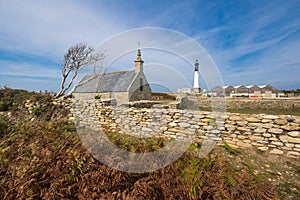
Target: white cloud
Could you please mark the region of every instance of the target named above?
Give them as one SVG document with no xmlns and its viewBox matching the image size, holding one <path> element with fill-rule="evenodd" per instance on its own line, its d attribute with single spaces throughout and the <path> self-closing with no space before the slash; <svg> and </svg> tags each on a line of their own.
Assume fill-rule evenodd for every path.
<svg viewBox="0 0 300 200">
<path fill-rule="evenodd" d="M 54 58 L 60 57 L 67 48 L 75 43 L 83 41 L 95 45 L 100 42 L 111 34 L 116 33 L 125 28 L 121 20 L 111 18 L 108 11 L 105 7 L 98 7 L 97 10 L 93 9 L 83 2 L 77 1 L 17 1 L 13 0 L 11 1 L 1 1 L 0 6 L 0 26 L 2 27 L 0 33 L 2 40 L 0 48 L 41 55 Z"/>
<path fill-rule="evenodd" d="M 1 67 L 0 75 L 20 76 L 24 76 L 41 77 L 60 78 L 61 76 L 61 70 L 58 68 L 49 68 L 49 66 L 43 66 L 38 64 L 34 65 L 30 63 L 25 62 L 5 61 L 1 61 L 0 59 L 0 66 L 4 66 L 6 67 Z"/>
</svg>

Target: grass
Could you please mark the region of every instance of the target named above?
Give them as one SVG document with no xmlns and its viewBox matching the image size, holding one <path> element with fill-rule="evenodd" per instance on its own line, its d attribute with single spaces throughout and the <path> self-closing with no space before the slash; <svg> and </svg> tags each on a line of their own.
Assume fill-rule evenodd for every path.
<svg viewBox="0 0 300 200">
<path fill-rule="evenodd" d="M 227 109 L 228 112 L 244 114 L 264 114 L 281 115 L 291 115 L 300 116 L 300 111 L 296 110 L 280 110 L 276 109 L 272 110 L 259 109 L 255 110 L 247 109 Z"/>
<path fill-rule="evenodd" d="M 272 109 L 273 110 L 267 109 L 254 109 L 256 110 L 250 109 L 235 109 L 229 108 L 231 109 L 226 109 L 226 111 L 231 113 L 248 114 L 262 114 L 279 115 L 291 115 L 300 116 L 300 110 L 290 110 Z M 207 107 L 200 107 L 199 109 L 203 111 L 211 111 L 211 108 Z"/>
<path fill-rule="evenodd" d="M 223 147 L 228 151 L 226 152 L 229 152 L 231 154 L 236 154 L 241 153 L 241 151 L 237 149 L 232 149 L 234 148 L 230 147 L 230 145 L 225 142 L 224 143 Z"/>
</svg>

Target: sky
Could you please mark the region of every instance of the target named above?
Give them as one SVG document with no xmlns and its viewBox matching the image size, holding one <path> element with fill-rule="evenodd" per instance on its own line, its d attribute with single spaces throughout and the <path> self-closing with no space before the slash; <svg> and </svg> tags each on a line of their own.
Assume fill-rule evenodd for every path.
<svg viewBox="0 0 300 200">
<path fill-rule="evenodd" d="M 226 0 L 214 1 L 204 0 L 174 1 L 168 0 L 162 1 L 146 0 L 142 1 L 122 0 L 87 0 L 83 1 L 75 0 L 70 1 L 64 0 L 34 1 L 0 0 L 0 86 L 6 86 L 34 91 L 58 91 L 61 80 L 61 66 L 64 54 L 72 45 L 82 42 L 95 47 L 115 35 L 134 29 L 148 27 L 155 27 L 173 30 L 183 34 L 199 43 L 211 58 L 215 64 L 222 78 L 224 85 L 260 85 L 269 84 L 279 89 L 296 89 L 300 87 L 300 0 L 238 0 L 234 1 Z M 145 62 L 145 72 L 150 81 L 156 82 L 160 80 L 163 87 L 167 84 L 173 91 L 180 87 L 187 87 L 193 83 L 193 68 L 191 64 L 173 57 L 145 50 L 142 53 L 142 57 Z M 119 63 L 119 67 L 110 66 L 110 70 L 133 69 L 134 52 L 130 52 L 114 63 L 115 66 Z M 206 81 L 201 79 L 200 87 L 206 87 Z M 199 59 L 200 67 L 205 67 L 206 63 Z M 167 57 L 170 62 L 166 63 L 160 61 Z M 134 41 L 137 48 L 140 41 Z M 143 42 L 139 46 L 143 49 Z"/>
</svg>

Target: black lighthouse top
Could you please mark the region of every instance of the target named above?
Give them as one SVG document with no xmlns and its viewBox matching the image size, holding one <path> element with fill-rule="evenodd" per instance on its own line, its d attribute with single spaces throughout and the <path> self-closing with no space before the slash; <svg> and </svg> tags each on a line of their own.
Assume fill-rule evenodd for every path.
<svg viewBox="0 0 300 200">
<path fill-rule="evenodd" d="M 199 65 L 198 60 L 196 60 L 194 65 L 195 67 L 195 71 L 199 71 Z"/>
</svg>

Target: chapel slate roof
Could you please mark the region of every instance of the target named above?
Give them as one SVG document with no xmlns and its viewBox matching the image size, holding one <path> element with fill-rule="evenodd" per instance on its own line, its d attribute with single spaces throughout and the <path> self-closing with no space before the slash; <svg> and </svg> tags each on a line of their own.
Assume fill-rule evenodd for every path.
<svg viewBox="0 0 300 200">
<path fill-rule="evenodd" d="M 86 75 L 79 83 L 76 87 L 74 92 L 77 93 L 91 93 L 98 92 L 96 93 L 107 92 L 126 92 L 130 86 L 134 79 L 136 75 L 135 71 L 133 70 L 134 71 L 129 71 L 111 72 L 99 74 L 91 75 Z"/>
</svg>

